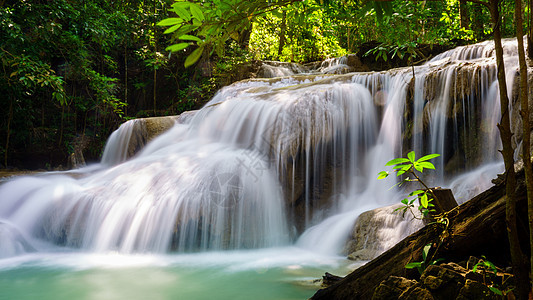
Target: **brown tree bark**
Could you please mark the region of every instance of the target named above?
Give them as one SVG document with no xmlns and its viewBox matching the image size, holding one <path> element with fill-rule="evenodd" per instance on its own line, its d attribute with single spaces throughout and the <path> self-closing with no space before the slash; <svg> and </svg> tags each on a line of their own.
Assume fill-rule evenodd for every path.
<svg viewBox="0 0 533 300">
<path fill-rule="evenodd" d="M 523 12 L 521 0 L 515 0 L 515 7 L 516 36 L 517 38 L 520 75 L 520 90 L 519 94 L 521 106 L 520 114 L 521 114 L 523 126 L 522 155 L 524 166 L 527 190 L 528 207 L 528 211 L 530 249 L 533 249 L 533 222 L 533 173 L 530 150 L 531 146 L 530 137 L 531 132 L 530 125 L 530 118 L 528 98 L 528 92 L 527 67 L 524 47 L 523 30 Z M 529 272 L 533 275 L 533 256 L 530 255 L 530 267 Z M 531 290 L 532 285 L 532 279 L 530 276 L 530 279 L 528 291 Z"/>
<path fill-rule="evenodd" d="M 492 20 L 497 66 L 497 75 L 499 86 L 501 117 L 498 127 L 503 148 L 502 153 L 504 161 L 506 173 L 506 219 L 511 258 L 517 285 L 517 291 L 519 299 L 527 299 L 528 287 L 528 275 L 523 253 L 521 250 L 518 236 L 516 212 L 516 196 L 515 192 L 516 186 L 516 181 L 514 167 L 514 151 L 512 147 L 511 139 L 513 135 L 510 128 L 510 120 L 509 101 L 506 84 L 504 63 L 503 58 L 503 50 L 500 31 L 501 19 L 499 8 L 500 0 L 489 0 L 489 8 Z"/>
<path fill-rule="evenodd" d="M 533 0 L 529 0 L 528 2 L 529 4 L 529 9 L 530 13 L 529 14 L 528 35 L 527 37 L 528 45 L 527 49 L 528 53 L 528 58 L 533 59 L 533 15 L 532 11 L 533 7 Z"/>
<path fill-rule="evenodd" d="M 278 56 L 279 58 L 282 54 L 283 48 L 284 48 L 286 39 L 285 35 L 286 29 L 286 12 L 284 9 L 282 17 L 282 21 L 280 29 L 279 39 Z"/>
<path fill-rule="evenodd" d="M 460 24 L 461 28 L 468 29 L 469 27 L 469 18 L 468 14 L 467 1 L 465 0 L 461 0 L 459 1 L 460 9 Z"/>
<path fill-rule="evenodd" d="M 476 41 L 482 40 L 484 34 L 482 18 L 482 8 L 480 4 L 474 3 L 472 6 L 472 21 L 473 19 L 472 25 L 472 29 L 474 33 L 474 37 Z"/>
<path fill-rule="evenodd" d="M 4 152 L 5 150 L 4 157 L 4 164 L 7 169 L 8 159 L 8 152 L 10 139 L 11 127 L 10 129 L 11 122 L 13 118 L 13 99 L 11 98 L 9 109 L 9 113 L 8 117 L 7 128 L 6 142 Z"/>
</svg>

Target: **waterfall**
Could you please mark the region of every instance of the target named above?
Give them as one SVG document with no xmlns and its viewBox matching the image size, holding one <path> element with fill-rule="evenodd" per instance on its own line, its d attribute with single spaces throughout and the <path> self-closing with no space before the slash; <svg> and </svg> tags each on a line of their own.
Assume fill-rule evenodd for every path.
<svg viewBox="0 0 533 300">
<path fill-rule="evenodd" d="M 161 253 L 274 247 L 293 244 L 322 253 L 340 253 L 358 216 L 365 211 L 397 203 L 406 192 L 394 187 L 395 178 L 378 181 L 376 177 L 387 161 L 413 149 L 420 155 L 439 152 L 442 156 L 434 162 L 438 170 L 427 178 L 434 185 L 450 184 L 461 200 L 479 191 L 471 189 L 472 185 L 485 188 L 492 177 L 501 170 L 497 150 L 499 143 L 496 125 L 499 115 L 499 104 L 492 42 L 486 42 L 445 52 L 422 66 L 377 72 L 330 75 L 331 68 L 344 65 L 346 61 L 342 59 L 327 61 L 321 67 L 323 73 L 242 81 L 221 89 L 198 113 L 190 114 L 144 146 L 132 157 L 129 149 L 135 120 L 124 123 L 109 139 L 100 165 L 87 171 L 80 169 L 75 175 L 55 173 L 13 179 L 0 186 L 0 235 L 10 240 L 11 245 L 0 248 L 0 257 L 41 249 L 43 243 L 100 252 L 112 251 Z M 516 58 L 507 57 L 507 72 L 510 93 L 516 71 Z M 464 177 L 453 182 L 454 176 L 474 171 L 479 182 L 468 184 Z M 511 41 L 505 41 L 506 55 L 513 56 L 516 45 Z M 398 240 L 402 234 L 388 235 Z M 402 230 L 411 233 L 413 227 Z"/>
</svg>

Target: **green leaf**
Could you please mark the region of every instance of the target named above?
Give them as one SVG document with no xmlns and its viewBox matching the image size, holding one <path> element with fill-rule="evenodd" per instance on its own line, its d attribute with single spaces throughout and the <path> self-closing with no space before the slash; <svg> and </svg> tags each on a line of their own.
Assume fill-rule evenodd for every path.
<svg viewBox="0 0 533 300">
<path fill-rule="evenodd" d="M 405 199 L 401 200 L 401 203 L 407 205 L 408 205 L 409 200 L 407 198 L 403 198 Z"/>
<path fill-rule="evenodd" d="M 414 163 L 417 165 L 423 168 L 429 169 L 433 169 L 434 171 L 435 167 L 432 163 L 428 162 L 417 162 L 419 163 Z"/>
<path fill-rule="evenodd" d="M 377 178 L 378 180 L 383 179 L 387 177 L 388 177 L 389 173 L 385 171 L 382 171 L 378 173 L 378 178 Z"/>
<path fill-rule="evenodd" d="M 187 24 L 188 25 L 183 25 L 179 30 L 174 33 L 174 36 L 178 37 L 186 34 L 198 28 L 198 27 L 193 25 Z"/>
<path fill-rule="evenodd" d="M 180 43 L 169 46 L 164 50 L 174 52 L 180 51 L 186 48 L 191 44 L 188 43 Z"/>
<path fill-rule="evenodd" d="M 197 4 L 193 3 L 190 4 L 190 9 L 193 16 L 196 19 L 203 22 L 205 19 L 205 17 L 201 9 Z"/>
<path fill-rule="evenodd" d="M 430 243 L 428 244 L 426 244 L 423 248 L 423 254 L 422 252 L 423 257 L 423 261 L 426 261 L 427 256 L 431 248 L 432 244 Z"/>
<path fill-rule="evenodd" d="M 415 153 L 416 152 L 412 151 L 408 153 L 407 156 L 410 162 L 415 162 Z"/>
<path fill-rule="evenodd" d="M 493 292 L 498 295 L 503 296 L 503 292 L 497 288 L 495 287 L 491 287 L 493 286 L 489 287 L 489 289 Z"/>
<path fill-rule="evenodd" d="M 401 163 L 409 162 L 409 160 L 405 158 L 398 158 L 391 160 L 385 164 L 385 166 L 389 166 L 394 165 Z"/>
<path fill-rule="evenodd" d="M 412 192 L 408 195 L 411 196 L 413 196 L 418 195 L 424 193 L 426 193 L 422 190 L 416 190 Z"/>
<path fill-rule="evenodd" d="M 427 208 L 429 203 L 427 194 L 423 194 L 420 198 L 420 204 L 423 208 Z"/>
<path fill-rule="evenodd" d="M 180 6 L 175 6 L 173 10 L 174 11 L 175 11 L 178 16 L 186 21 L 190 21 L 191 17 L 191 15 L 184 7 Z"/>
<path fill-rule="evenodd" d="M 183 24 L 179 24 L 175 25 L 171 27 L 164 31 L 164 34 L 168 34 L 173 32 L 180 28 L 182 25 Z"/>
<path fill-rule="evenodd" d="M 183 23 L 183 19 L 179 18 L 168 18 L 163 20 L 158 23 L 157 22 L 157 26 L 170 26 Z"/>
<path fill-rule="evenodd" d="M 189 40 L 198 42 L 202 42 L 203 41 L 199 38 L 195 36 L 189 35 L 183 35 L 179 37 L 179 39 L 184 40 Z"/>
<path fill-rule="evenodd" d="M 422 263 L 420 262 L 411 262 L 405 265 L 406 270 L 407 269 L 419 268 L 422 267 Z"/>
<path fill-rule="evenodd" d="M 407 167 L 408 168 L 409 168 L 413 165 L 409 163 L 410 164 L 398 164 L 392 168 L 395 169 L 402 169 Z"/>
<path fill-rule="evenodd" d="M 419 162 L 420 162 L 432 159 L 440 156 L 440 154 L 431 154 L 424 156 L 417 160 Z"/>
<path fill-rule="evenodd" d="M 196 49 L 186 58 L 186 59 L 184 64 L 186 68 L 196 63 L 201 56 L 203 52 L 204 47 L 200 47 Z"/>
<path fill-rule="evenodd" d="M 430 265 L 434 265 L 445 260 L 444 258 L 438 258 L 438 259 L 431 261 Z"/>
</svg>

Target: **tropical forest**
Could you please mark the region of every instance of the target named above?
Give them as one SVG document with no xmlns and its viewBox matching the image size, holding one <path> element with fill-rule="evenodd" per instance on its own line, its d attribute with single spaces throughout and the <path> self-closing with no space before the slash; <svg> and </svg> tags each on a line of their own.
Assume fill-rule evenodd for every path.
<svg viewBox="0 0 533 300">
<path fill-rule="evenodd" d="M 0 299 L 375 299 L 476 299 L 533 299 L 533 169 L 532 165 L 533 55 L 533 0 L 483 0 L 45 0 L 0 0 L 0 265 Z"/>
</svg>

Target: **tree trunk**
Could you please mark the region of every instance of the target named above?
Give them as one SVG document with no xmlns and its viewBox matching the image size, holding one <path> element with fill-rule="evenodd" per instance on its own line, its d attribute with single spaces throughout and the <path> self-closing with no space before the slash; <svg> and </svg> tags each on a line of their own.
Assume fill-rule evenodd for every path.
<svg viewBox="0 0 533 300">
<path fill-rule="evenodd" d="M 154 68 L 153 81 L 153 112 L 154 116 L 157 116 L 156 107 L 156 100 L 157 102 L 156 94 L 157 88 L 156 90 L 157 84 L 157 69 Z"/>
<path fill-rule="evenodd" d="M 7 126 L 7 131 L 5 148 L 4 159 L 4 165 L 7 169 L 8 157 L 8 153 L 10 137 L 10 129 L 11 123 L 13 116 L 13 99 L 11 99 L 9 108 L 9 112 Z"/>
<path fill-rule="evenodd" d="M 482 9 L 481 5 L 477 3 L 473 3 L 472 6 L 472 19 L 473 21 L 472 28 L 474 32 L 474 37 L 476 41 L 479 41 L 483 39 L 484 32 L 483 28 L 482 15 Z"/>
<path fill-rule="evenodd" d="M 124 112 L 127 117 L 128 113 L 128 68 L 127 51 L 127 47 L 128 46 L 124 45 L 124 63 L 125 67 L 124 84 L 125 88 L 124 89 L 124 103 L 126 103 L 125 110 L 125 112 Z"/>
<path fill-rule="evenodd" d="M 533 59 L 533 11 L 532 13 L 533 5 L 533 0 L 529 0 L 529 15 L 528 34 L 527 38 L 528 44 L 527 51 L 528 49 L 528 58 Z"/>
<path fill-rule="evenodd" d="M 499 0 L 490 0 L 489 6 L 493 27 L 493 31 L 497 65 L 497 74 L 499 86 L 501 113 L 501 118 L 498 127 L 503 147 L 502 154 L 504 161 L 506 173 L 506 218 L 509 243 L 513 269 L 517 283 L 517 290 L 519 299 L 527 299 L 527 284 L 524 288 L 524 281 L 528 284 L 527 273 L 518 237 L 516 213 L 516 197 L 515 193 L 516 181 L 514 167 L 514 153 L 511 142 L 512 134 L 510 127 L 510 122 L 509 101 L 506 84 L 504 63 L 503 58 L 503 48 L 501 42 L 501 34 L 500 30 L 501 18 L 499 10 Z"/>
<path fill-rule="evenodd" d="M 279 41 L 278 54 L 278 58 L 282 55 L 283 47 L 284 49 L 286 38 L 285 39 L 286 23 L 286 12 L 284 9 L 282 17 L 282 21 L 280 29 Z"/>
<path fill-rule="evenodd" d="M 531 131 L 530 126 L 530 121 L 528 97 L 527 67 L 526 62 L 523 38 L 523 11 L 521 3 L 521 0 L 515 0 L 515 12 L 516 32 L 518 47 L 518 51 L 520 71 L 520 90 L 519 94 L 521 106 L 521 110 L 520 112 L 522 119 L 523 129 L 522 153 L 524 164 L 527 191 L 529 230 L 530 234 L 529 238 L 530 246 L 533 246 L 533 174 L 530 150 L 530 135 Z M 530 253 L 530 266 L 529 273 L 533 275 L 533 257 Z M 533 285 L 530 277 L 529 288 L 523 292 L 527 293 Z"/>
<path fill-rule="evenodd" d="M 468 29 L 469 27 L 469 19 L 468 14 L 467 1 L 465 0 L 461 0 L 459 1 L 460 7 L 460 24 L 461 28 Z"/>
</svg>

